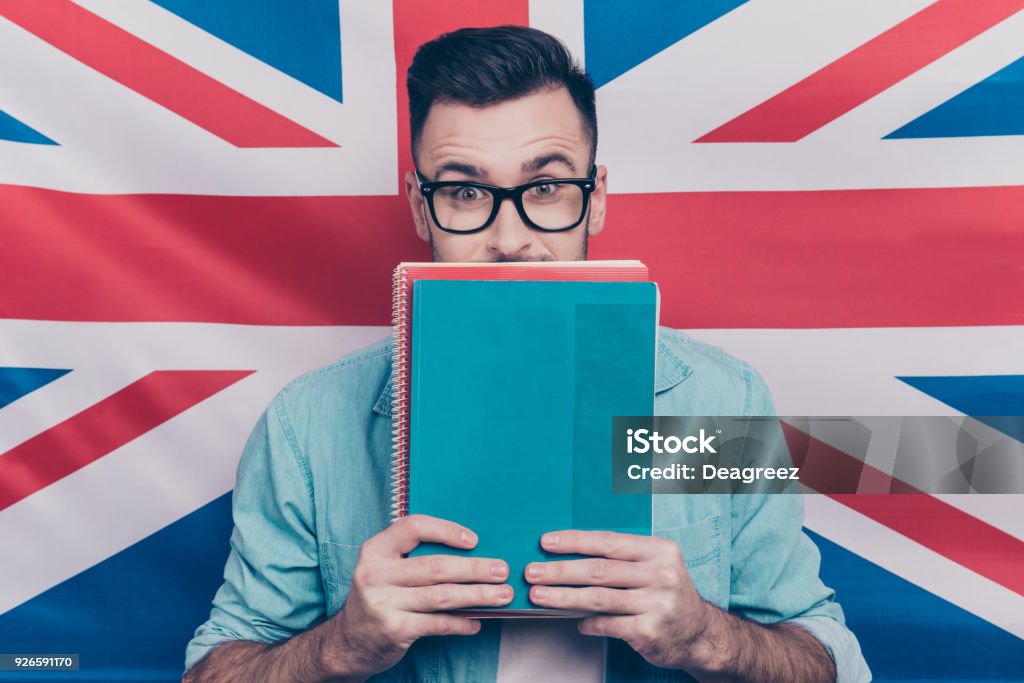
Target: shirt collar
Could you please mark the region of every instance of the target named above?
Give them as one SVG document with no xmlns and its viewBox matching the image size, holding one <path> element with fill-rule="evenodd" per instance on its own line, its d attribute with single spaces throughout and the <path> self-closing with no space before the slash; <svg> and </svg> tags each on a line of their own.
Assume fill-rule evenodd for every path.
<svg viewBox="0 0 1024 683">
<path fill-rule="evenodd" d="M 383 390 L 373 408 L 373 412 L 386 416 L 391 416 L 392 412 L 392 398 L 393 376 L 391 369 L 391 363 L 389 358 L 388 364 L 389 370 L 387 379 L 384 386 Z"/>
<path fill-rule="evenodd" d="M 656 367 L 655 393 L 661 393 L 677 385 L 692 374 L 692 369 L 662 340 L 659 334 Z"/>
<path fill-rule="evenodd" d="M 655 393 L 661 393 L 677 385 L 692 374 L 692 369 L 681 359 L 659 337 L 657 347 L 657 351 Z M 381 393 L 372 410 L 381 415 L 388 416 L 392 415 L 392 398 L 393 376 L 389 360 L 389 374 Z"/>
</svg>

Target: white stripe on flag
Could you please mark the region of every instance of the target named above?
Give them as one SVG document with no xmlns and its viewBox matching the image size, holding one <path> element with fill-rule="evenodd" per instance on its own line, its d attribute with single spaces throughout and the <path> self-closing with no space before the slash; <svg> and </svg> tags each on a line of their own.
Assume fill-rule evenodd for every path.
<svg viewBox="0 0 1024 683">
<path fill-rule="evenodd" d="M 693 141 L 776 95 L 932 3 L 919 0 L 867 4 L 851 0 L 823 3 L 806 0 L 752 0 L 598 89 L 601 129 L 599 159 L 609 167 L 613 191 L 627 193 L 702 191 L 757 191 L 994 186 L 1024 184 L 1024 136 L 882 140 L 883 136 L 905 124 L 945 94 L 949 96 L 988 77 L 1013 54 L 1019 55 L 1024 40 L 1024 12 L 1018 13 L 931 66 L 870 109 L 851 124 L 851 131 L 841 131 L 841 117 L 834 132 L 823 130 L 795 143 L 697 143 Z"/>
<path fill-rule="evenodd" d="M 0 614 L 128 547 L 230 490 L 241 449 L 255 422 L 275 393 L 296 376 L 324 365 L 388 335 L 389 327 L 274 327 L 181 323 L 74 323 L 0 320 L 0 334 L 18 354 L 0 356 L 0 364 L 63 368 L 104 367 L 113 357 L 122 359 L 127 370 L 140 376 L 157 369 L 249 369 L 257 372 L 74 473 L 0 511 L 0 546 L 24 549 L 4 559 L 4 590 L 0 596 Z M 70 411 L 80 407 L 70 398 L 63 406 Z"/>
<path fill-rule="evenodd" d="M 823 495 L 810 494 L 804 496 L 806 514 L 805 526 L 828 539 L 905 579 L 1019 637 L 1024 638 L 1024 597 L 972 571 Z"/>
<path fill-rule="evenodd" d="M 0 61 L 20 65 L 4 75 L 0 108 L 58 142 L 59 147 L 0 142 L 5 162 L 0 168 L 0 183 L 100 194 L 158 193 L 211 195 L 338 196 L 394 195 L 397 191 L 397 108 L 392 3 L 340 0 L 344 104 L 339 103 L 151 3 L 127 3 L 116 0 L 76 0 L 78 4 L 241 93 L 340 145 L 335 148 L 280 148 L 240 149 L 90 68 L 5 19 L 0 18 Z"/>
<path fill-rule="evenodd" d="M 584 10 L 584 0 L 529 0 L 529 22 L 531 27 L 542 30 L 559 38 L 568 48 L 578 63 L 585 65 Z"/>
</svg>

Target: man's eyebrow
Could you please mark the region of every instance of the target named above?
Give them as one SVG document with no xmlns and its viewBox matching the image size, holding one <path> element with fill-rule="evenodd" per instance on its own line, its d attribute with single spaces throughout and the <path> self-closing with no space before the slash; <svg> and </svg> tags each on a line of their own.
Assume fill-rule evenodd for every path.
<svg viewBox="0 0 1024 683">
<path fill-rule="evenodd" d="M 436 171 L 435 177 L 440 178 L 446 172 L 450 172 L 459 173 L 469 177 L 479 179 L 485 177 L 486 173 L 481 169 L 473 165 L 454 161 L 449 161 L 439 166 Z"/>
<path fill-rule="evenodd" d="M 522 169 L 522 173 L 532 173 L 540 170 L 551 163 L 560 163 L 567 166 L 571 173 L 576 173 L 577 169 L 571 159 L 562 153 L 555 152 L 537 157 L 523 164 Z"/>
</svg>

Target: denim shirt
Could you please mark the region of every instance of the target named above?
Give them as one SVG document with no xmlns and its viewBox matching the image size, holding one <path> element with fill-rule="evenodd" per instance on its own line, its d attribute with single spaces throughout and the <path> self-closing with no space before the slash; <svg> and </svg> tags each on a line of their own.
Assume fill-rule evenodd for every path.
<svg viewBox="0 0 1024 683">
<path fill-rule="evenodd" d="M 275 397 L 250 436 L 240 460 L 233 498 L 234 527 L 222 585 L 216 594 L 209 619 L 198 628 L 186 651 L 186 670 L 217 646 L 233 639 L 275 643 L 309 629 L 340 610 L 345 602 L 361 543 L 390 524 L 391 371 L 389 341 L 383 341 L 293 381 Z M 705 600 L 762 625 L 786 621 L 810 631 L 833 656 L 841 683 L 871 680 L 856 638 L 845 626 L 842 609 L 819 577 L 820 552 L 802 530 L 802 500 L 800 495 L 663 495 L 653 496 L 654 533 L 678 542 L 694 585 Z M 756 371 L 719 349 L 697 342 L 680 332 L 660 327 L 657 358 L 655 413 L 662 415 L 773 415 L 770 395 Z M 398 665 L 370 679 L 375 681 L 488 682 L 496 679 L 501 623 L 486 619 L 477 636 L 426 637 L 416 642 Z M 686 672 L 660 669 L 647 663 L 622 641 L 609 640 L 605 681 L 692 681 Z"/>
</svg>

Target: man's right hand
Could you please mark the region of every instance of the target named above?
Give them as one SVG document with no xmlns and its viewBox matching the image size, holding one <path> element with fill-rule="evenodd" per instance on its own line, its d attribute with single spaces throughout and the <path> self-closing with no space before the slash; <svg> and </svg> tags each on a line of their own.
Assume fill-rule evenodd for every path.
<svg viewBox="0 0 1024 683">
<path fill-rule="evenodd" d="M 513 588 L 505 582 L 509 571 L 507 563 L 497 559 L 444 555 L 402 557 L 422 542 L 434 542 L 461 549 L 473 548 L 478 540 L 472 531 L 452 522 L 424 515 L 410 515 L 399 520 L 365 542 L 361 548 L 346 601 L 342 609 L 325 624 L 322 655 L 324 668 L 356 681 L 393 667 L 417 639 L 426 636 L 449 635 L 474 635 L 480 631 L 480 621 L 441 612 L 461 608 L 502 606 L 513 599 Z"/>
</svg>

